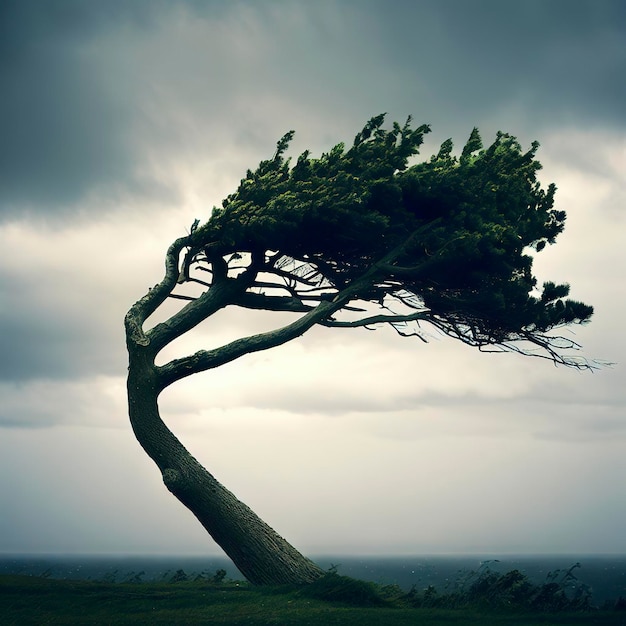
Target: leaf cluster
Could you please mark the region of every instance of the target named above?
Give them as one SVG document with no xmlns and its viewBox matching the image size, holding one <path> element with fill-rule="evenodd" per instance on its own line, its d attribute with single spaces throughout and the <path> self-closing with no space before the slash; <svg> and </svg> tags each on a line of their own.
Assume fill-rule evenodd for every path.
<svg viewBox="0 0 626 626">
<path fill-rule="evenodd" d="M 249 170 L 236 191 L 215 208 L 209 221 L 191 234 L 189 262 L 200 259 L 211 265 L 214 278 L 225 256 L 248 254 L 266 274 L 282 280 L 292 300 L 303 301 L 302 280 L 311 290 L 322 287 L 334 294 L 355 286 L 350 298 L 386 306 L 391 300 L 419 313 L 411 319 L 428 321 L 446 334 L 478 347 L 497 346 L 513 349 L 512 342 L 531 341 L 559 362 L 558 349 L 576 344 L 555 343 L 544 334 L 557 326 L 589 321 L 593 307 L 568 299 L 569 285 L 546 282 L 540 290 L 532 271 L 533 256 L 552 243 L 565 227 L 565 212 L 554 208 L 555 185 L 543 189 L 536 176 L 542 165 L 536 160 L 538 142 L 525 152 L 514 136 L 499 132 L 491 145 L 484 149 L 478 130 L 474 129 L 458 157 L 453 154 L 453 141 L 447 140 L 430 160 L 409 165 L 430 129 L 426 124 L 413 129 L 410 121 L 384 130 L 384 114 L 371 118 L 347 150 L 342 142 L 317 159 L 304 151 L 293 165 L 285 155 L 294 131 L 282 137 L 272 158 L 261 162 L 255 171 Z M 324 320 L 330 326 L 334 318 Z"/>
<path fill-rule="evenodd" d="M 356 137 L 350 150 L 340 143 L 319 158 L 312 158 L 308 151 L 301 154 L 294 166 L 283 155 L 295 133 L 289 132 L 279 141 L 273 159 L 262 161 L 254 172 L 249 170 L 236 191 L 225 199 L 220 209 L 215 209 L 207 227 L 211 237 L 240 251 L 278 251 L 289 257 L 323 265 L 328 278 L 340 284 L 362 271 L 384 253 L 387 247 L 398 241 L 389 235 L 398 229 L 398 222 L 403 218 L 401 193 L 396 174 L 406 169 L 408 158 L 416 153 L 429 126 L 410 129 L 410 118 L 402 128 L 396 122 L 390 132 L 383 129 L 384 114 L 372 119 Z"/>
<path fill-rule="evenodd" d="M 536 177 L 541 166 L 535 158 L 537 142 L 525 153 L 514 137 L 500 132 L 491 146 L 484 150 L 478 131 L 474 129 L 459 158 L 452 156 L 452 142 L 448 139 L 428 162 L 416 165 L 401 176 L 404 206 L 420 222 L 433 225 L 406 255 L 416 271 L 406 273 L 405 289 L 420 296 L 428 310 L 472 326 L 477 336 L 484 335 L 503 342 L 513 333 L 545 331 L 563 324 L 586 321 L 592 313 L 592 308 L 577 302 L 562 299 L 569 294 L 569 286 L 546 283 L 540 295 L 533 295 L 537 282 L 532 273 L 532 251 L 539 252 L 548 244 L 552 244 L 565 225 L 565 212 L 553 209 L 556 187 L 552 184 L 544 191 Z"/>
</svg>

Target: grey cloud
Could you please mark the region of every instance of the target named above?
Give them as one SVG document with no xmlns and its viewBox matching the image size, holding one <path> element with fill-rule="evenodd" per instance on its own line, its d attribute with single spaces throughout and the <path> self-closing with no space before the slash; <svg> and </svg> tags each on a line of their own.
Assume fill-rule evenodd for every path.
<svg viewBox="0 0 626 626">
<path fill-rule="evenodd" d="M 241 26 L 235 14 L 239 3 L 229 5 L 230 19 L 225 25 L 220 22 L 226 12 L 224 3 L 166 2 L 79 2 L 68 0 L 47 4 L 29 1 L 3 3 L 0 15 L 0 82 L 4 96 L 0 101 L 0 216 L 10 217 L 25 211 L 54 215 L 85 210 L 82 202 L 91 194 L 121 195 L 125 192 L 140 198 L 153 197 L 172 202 L 180 199 L 169 171 L 184 165 L 185 153 L 199 160 L 208 151 L 228 152 L 228 134 L 234 135 L 229 144 L 263 142 L 265 155 L 273 147 L 259 138 L 248 112 L 263 100 L 263 89 L 256 100 L 252 96 L 265 79 L 269 90 L 280 81 L 272 64 L 262 64 L 264 72 L 254 66 L 255 25 Z M 266 110 L 258 119 L 270 116 Z M 176 27 L 181 22 L 183 34 Z"/>
<path fill-rule="evenodd" d="M 626 105 L 626 89 L 620 77 L 626 68 L 626 53 L 623 42 L 626 31 L 626 8 L 620 0 L 571 2 L 559 0 L 547 3 L 536 0 L 520 3 L 504 3 L 493 0 L 482 0 L 472 3 L 450 0 L 437 3 L 403 3 L 396 20 L 379 20 L 380 27 L 392 67 L 401 69 L 405 81 L 411 76 L 424 85 L 427 107 L 432 99 L 441 103 L 438 116 L 452 118 L 459 116 L 467 122 L 487 123 L 503 109 L 509 109 L 511 121 L 535 128 L 549 124 L 592 124 L 624 127 L 623 111 Z"/>
<path fill-rule="evenodd" d="M 12 382 L 0 381 L 0 392 L 3 401 L 0 410 L 0 428 L 14 428 L 35 429 L 48 428 L 62 424 L 86 427 L 122 428 L 127 426 L 124 386 L 126 382 L 121 378 L 99 376 L 86 376 L 79 380 L 42 379 Z"/>
<path fill-rule="evenodd" d="M 337 388 L 311 389 L 306 386 L 288 389 L 281 392 L 273 388 L 271 396 L 256 389 L 251 393 L 243 390 L 237 399 L 242 407 L 270 410 L 283 410 L 291 413 L 308 415 L 319 414 L 334 416 L 344 416 L 350 414 L 382 413 L 386 414 L 425 410 L 436 407 L 469 407 L 484 406 L 502 402 L 502 398 L 482 396 L 476 393 L 442 393 L 427 391 L 416 393 L 405 392 L 387 395 L 370 380 L 360 394 L 353 383 L 350 390 Z"/>
<path fill-rule="evenodd" d="M 4 139 L 0 151 L 0 211 L 76 209 L 88 193 L 125 189 L 140 197 L 176 197 L 177 185 L 167 171 L 189 159 L 198 161 L 236 149 L 265 155 L 281 132 L 295 127 L 303 141 L 302 147 L 327 148 L 368 117 L 386 109 L 398 119 L 412 112 L 418 121 L 432 122 L 438 137 L 454 136 L 462 141 L 475 123 L 485 128 L 488 136 L 502 125 L 515 134 L 526 128 L 534 136 L 541 125 L 569 123 L 623 126 L 625 51 L 623 45 L 624 4 L 618 1 L 497 3 L 492 1 L 396 2 L 393 7 L 382 1 L 309 3 L 197 2 L 81 2 L 69 0 L 46 4 L 26 0 L 5 2 L 0 10 L 1 74 L 0 130 Z"/>
<path fill-rule="evenodd" d="M 153 184 L 137 175 L 137 153 L 132 143 L 133 105 L 109 86 L 103 78 L 117 70 L 107 64 L 98 45 L 113 28 L 138 28 L 150 22 L 151 10 L 163 3 L 79 2 L 68 0 L 52 3 L 25 1 L 5 1 L 0 9 L 0 80 L 3 96 L 0 100 L 0 133 L 3 139 L 0 148 L 0 214 L 11 214 L 28 209 L 55 211 L 74 207 L 88 192 L 107 185 L 136 187 L 145 195 Z M 157 193 L 165 191 L 157 185 Z"/>
<path fill-rule="evenodd" d="M 25 230 L 20 234 L 24 237 L 23 248 L 17 253 L 29 258 L 23 268 L 8 258 L 15 249 L 7 242 L 2 261 L 6 266 L 0 269 L 0 381 L 24 381 L 36 379 L 57 380 L 71 378 L 82 378 L 95 374 L 118 374 L 124 371 L 126 361 L 122 325 L 125 302 L 117 303 L 118 293 L 110 287 L 115 281 L 102 281 L 95 275 L 82 278 L 73 266 L 71 252 L 67 252 L 67 267 L 54 260 L 48 266 L 46 255 L 56 254 L 55 245 L 62 245 L 64 238 L 58 235 L 50 246 L 33 234 L 32 239 L 39 242 L 39 247 L 28 240 L 29 232 Z M 79 259 L 80 250 L 75 250 L 79 271 L 88 261 Z M 111 262 L 111 272 L 117 271 L 115 265 Z M 39 254 L 39 263 L 32 259 Z M 100 262 L 107 263 L 105 259 L 100 255 Z M 112 306 L 109 299 L 115 299 Z"/>
<path fill-rule="evenodd" d="M 452 392 L 446 393 L 426 390 L 415 393 L 408 392 L 385 395 L 382 389 L 377 389 L 375 384 L 369 384 L 360 395 L 352 386 L 343 391 L 330 385 L 325 389 L 309 389 L 302 387 L 281 390 L 274 388 L 271 397 L 262 391 L 242 389 L 235 401 L 226 403 L 228 407 L 238 407 L 285 411 L 292 414 L 338 416 L 376 414 L 380 415 L 428 413 L 439 409 L 459 411 L 469 414 L 484 416 L 485 412 L 501 416 L 501 420 L 506 422 L 512 414 L 527 413 L 529 419 L 545 419 L 548 427 L 552 424 L 563 426 L 574 437 L 619 435 L 626 436 L 626 422 L 623 417 L 623 398 L 593 398 L 571 393 L 566 400 L 561 393 L 548 397 L 531 393 L 522 394 L 500 395 L 495 389 L 492 393 L 464 392 Z"/>
<path fill-rule="evenodd" d="M 41 310 L 23 308 L 20 315 L 0 314 L 0 381 L 18 381 L 42 378 L 51 379 L 80 378 L 94 373 L 113 374 L 123 372 L 125 367 L 124 345 L 122 332 L 116 333 L 111 324 L 97 326 L 92 318 L 93 312 L 84 312 L 89 319 L 83 319 L 79 313 L 57 311 L 51 314 Z"/>
<path fill-rule="evenodd" d="M 0 324 L 4 333 L 0 342 L 0 349 L 3 355 L 0 359 L 0 380 L 16 381 L 36 378 L 59 379 L 80 377 L 96 372 L 114 374 L 124 370 L 123 339 L 121 335 L 115 338 L 121 347 L 118 354 L 112 354 L 111 343 L 101 336 L 93 334 L 87 328 L 79 329 L 72 323 L 76 320 L 45 320 L 27 319 L 6 321 L 0 318 Z"/>
</svg>

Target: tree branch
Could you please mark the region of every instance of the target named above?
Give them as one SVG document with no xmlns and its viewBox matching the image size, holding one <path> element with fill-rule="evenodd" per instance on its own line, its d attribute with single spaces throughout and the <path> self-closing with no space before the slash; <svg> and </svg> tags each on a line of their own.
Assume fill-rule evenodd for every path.
<svg viewBox="0 0 626 626">
<path fill-rule="evenodd" d="M 182 300 L 189 301 L 194 301 L 198 298 L 196 297 L 179 294 L 174 294 L 172 293 L 168 295 L 169 298 Z"/>
<path fill-rule="evenodd" d="M 343 328 L 354 328 L 368 326 L 381 323 L 387 323 L 391 324 L 404 323 L 419 320 L 429 321 L 429 313 L 426 311 L 419 311 L 411 314 L 401 315 L 393 315 L 381 314 L 357 320 L 351 321 L 323 320 L 318 323 L 326 327 Z"/>
<path fill-rule="evenodd" d="M 216 312 L 237 300 L 248 286 L 249 280 L 245 273 L 234 279 L 226 279 L 218 282 L 165 321 L 156 325 L 146 333 L 155 355 L 164 347 L 196 326 Z"/>
<path fill-rule="evenodd" d="M 306 312 L 311 311 L 314 307 L 306 305 L 298 298 L 287 296 L 269 296 L 269 295 L 247 292 L 240 295 L 232 304 L 246 308 L 277 311 Z"/>
<path fill-rule="evenodd" d="M 181 250 L 187 245 L 189 236 L 176 239 L 167 250 L 165 260 L 165 274 L 162 281 L 149 290 L 147 294 L 135 303 L 127 313 L 124 319 L 127 341 L 142 346 L 148 346 L 152 340 L 143 330 L 143 325 L 146 320 L 166 299 L 175 287 L 179 274 L 179 258 Z"/>
<path fill-rule="evenodd" d="M 342 305 L 337 303 L 323 302 L 294 322 L 276 330 L 258 334 L 236 340 L 219 348 L 207 351 L 199 351 L 190 356 L 173 360 L 166 364 L 157 368 L 158 376 L 158 386 L 161 391 L 174 382 L 190 375 L 218 367 L 247 354 L 272 348 L 283 344 L 301 335 L 322 319 L 330 315 Z"/>
<path fill-rule="evenodd" d="M 371 288 L 380 277 L 381 271 L 377 264 L 373 264 L 358 278 L 350 282 L 347 287 L 335 294 L 329 294 L 329 300 L 320 303 L 297 320 L 278 329 L 236 340 L 219 348 L 207 351 L 199 351 L 192 355 L 174 360 L 157 368 L 159 381 L 158 386 L 161 391 L 174 382 L 193 374 L 215 368 L 250 353 L 272 348 L 287 342 L 303 334 L 313 326 L 329 319 L 333 314 L 341 309 L 360 293 Z M 381 264 L 390 263 L 403 253 L 406 247 L 423 228 L 422 227 L 381 259 Z M 204 294 L 197 300 L 187 305 L 179 314 L 188 309 L 192 311 L 202 308 L 202 301 L 217 288 L 232 281 L 223 281 Z M 236 304 L 238 300 L 248 298 L 250 302 L 261 302 L 260 298 L 282 298 L 275 296 L 271 297 L 258 294 L 244 294 L 240 293 L 230 296 L 230 303 Z M 174 332 L 168 328 L 167 322 L 152 330 L 168 337 Z M 189 328 L 195 326 L 201 319 L 192 314 Z M 175 337 L 183 333 L 185 324 L 179 322 Z M 209 315 L 202 309 L 202 320 Z M 240 280 L 243 275 L 233 281 Z"/>
<path fill-rule="evenodd" d="M 274 264 L 271 268 L 267 267 L 267 272 L 286 279 L 290 281 L 296 281 L 314 288 L 319 288 L 319 282 L 308 278 L 307 275 L 312 275 L 319 274 L 318 270 L 315 270 L 308 261 L 302 261 L 281 255 L 278 259 L 273 259 L 269 262 Z M 291 272 L 284 270 L 282 263 L 285 266 L 292 262 L 296 267 Z M 308 268 L 310 270 L 305 274 L 298 273 L 304 268 Z"/>
<path fill-rule="evenodd" d="M 214 280 L 209 289 L 195 299 L 172 293 L 180 278 L 180 254 L 183 249 L 191 245 L 191 235 L 177 239 L 171 244 L 165 255 L 165 275 L 161 282 L 154 287 L 131 307 L 125 317 L 125 324 L 127 343 L 148 347 L 154 356 L 166 345 L 189 330 L 220 309 L 228 305 L 231 301 L 248 288 L 256 276 L 256 269 L 243 273 L 234 279 Z M 186 300 L 190 299 L 189 303 L 163 323 L 158 324 L 148 331 L 143 331 L 143 324 L 168 297 Z M 212 265 L 214 271 L 219 261 L 213 258 Z M 183 265 L 191 260 L 186 255 Z M 202 284 L 202 280 L 191 279 Z M 225 269 L 226 263 L 222 262 Z"/>
<path fill-rule="evenodd" d="M 451 319 L 443 319 L 433 316 L 428 321 L 445 335 L 457 340 L 482 352 L 512 352 L 526 356 L 549 360 L 556 365 L 562 365 L 581 370 L 593 370 L 601 366 L 596 362 L 580 357 L 574 357 L 562 354 L 557 350 L 562 349 L 577 350 L 581 347 L 574 341 L 561 336 L 552 336 L 530 332 L 516 333 L 497 339 L 483 333 L 476 326 L 462 325 Z M 537 347 L 535 349 L 518 345 L 514 342 L 524 342 L 523 340 Z"/>
</svg>

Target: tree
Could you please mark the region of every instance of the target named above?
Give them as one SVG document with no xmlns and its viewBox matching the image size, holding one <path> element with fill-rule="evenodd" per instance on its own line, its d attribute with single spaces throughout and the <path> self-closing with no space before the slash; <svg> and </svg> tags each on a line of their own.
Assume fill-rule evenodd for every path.
<svg viewBox="0 0 626 626">
<path fill-rule="evenodd" d="M 284 156 L 294 133 L 289 131 L 278 143 L 273 158 L 261 162 L 255 171 L 248 171 L 235 193 L 227 197 L 202 226 L 196 220 L 189 234 L 173 241 L 166 254 L 164 278 L 128 310 L 125 323 L 129 359 L 128 390 L 130 420 L 138 441 L 160 469 L 165 486 L 189 509 L 251 583 L 307 583 L 322 575 L 321 569 L 303 556 L 242 503 L 195 460 L 159 417 L 158 396 L 166 387 L 187 376 L 215 368 L 250 353 L 275 347 L 296 338 L 316 325 L 341 328 L 391 326 L 401 335 L 422 338 L 425 325 L 482 351 L 512 351 L 583 369 L 592 365 L 571 353 L 580 346 L 550 331 L 564 325 L 589 321 L 593 308 L 567 298 L 569 285 L 548 282 L 539 290 L 532 272 L 533 255 L 552 243 L 564 227 L 565 212 L 553 209 L 555 185 L 543 189 L 537 179 L 536 143 L 525 153 L 514 137 L 501 132 L 486 150 L 475 128 L 458 159 L 449 139 L 430 160 L 409 166 L 430 127 L 393 124 L 391 130 L 383 130 L 384 114 L 367 122 L 347 151 L 341 143 L 317 159 L 304 152 L 293 165 Z M 295 313 L 294 321 L 275 330 L 241 338 L 222 346 L 156 365 L 155 360 L 162 348 L 227 306 Z M 170 318 L 147 329 L 145 322 L 169 297 L 184 301 Z"/>
</svg>

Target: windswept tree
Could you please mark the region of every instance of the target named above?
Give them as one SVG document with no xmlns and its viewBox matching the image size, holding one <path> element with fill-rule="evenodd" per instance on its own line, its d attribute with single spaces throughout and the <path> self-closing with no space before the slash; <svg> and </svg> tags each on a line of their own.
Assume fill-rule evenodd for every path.
<svg viewBox="0 0 626 626">
<path fill-rule="evenodd" d="M 164 278 L 128 310 L 125 323 L 129 359 L 128 390 L 130 420 L 139 443 L 160 469 L 165 486 L 189 509 L 251 583 L 307 583 L 322 575 L 321 569 L 289 544 L 200 465 L 160 419 L 158 394 L 179 379 L 215 368 L 253 352 L 269 349 L 295 339 L 316 325 L 340 328 L 391 326 L 401 335 L 427 340 L 423 330 L 428 327 L 482 351 L 511 351 L 578 368 L 591 367 L 573 352 L 579 347 L 570 339 L 555 334 L 554 328 L 589 321 L 593 307 L 568 299 L 569 285 L 547 282 L 539 289 L 532 272 L 533 255 L 555 240 L 564 227 L 565 213 L 553 208 L 555 185 L 543 189 L 537 179 L 536 142 L 525 152 L 515 138 L 501 132 L 486 150 L 475 128 L 458 158 L 449 139 L 430 160 L 409 166 L 430 127 L 393 124 L 390 130 L 383 129 L 384 115 L 378 115 L 367 123 L 347 151 L 342 143 L 317 159 L 304 152 L 293 164 L 284 156 L 294 132 L 287 133 L 278 143 L 274 156 L 246 174 L 239 186 L 203 224 L 194 223 L 190 233 L 175 240 L 166 252 Z M 273 330 L 245 337 L 158 365 L 154 360 L 167 345 L 228 306 L 294 313 L 294 320 Z M 145 321 L 171 297 L 182 304 L 168 319 L 149 328 Z"/>
</svg>

